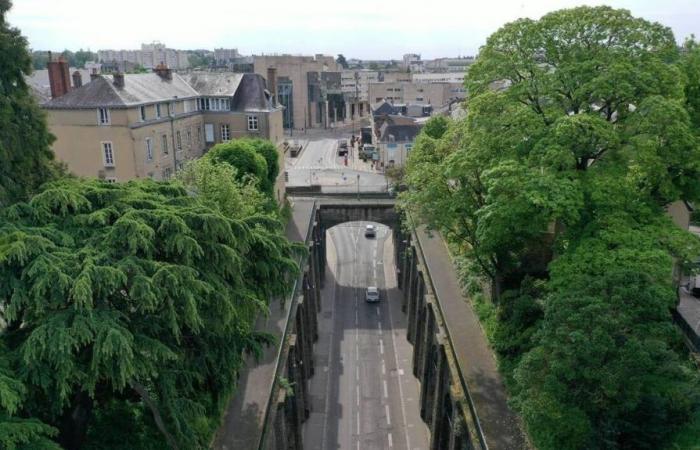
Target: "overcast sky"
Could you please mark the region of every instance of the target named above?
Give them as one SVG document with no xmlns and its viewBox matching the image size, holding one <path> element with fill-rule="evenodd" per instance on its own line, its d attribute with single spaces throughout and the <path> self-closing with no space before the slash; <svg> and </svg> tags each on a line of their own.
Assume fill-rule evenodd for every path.
<svg viewBox="0 0 700 450">
<path fill-rule="evenodd" d="M 365 59 L 399 58 L 404 52 L 420 53 L 424 58 L 475 54 L 488 36 L 502 25 L 519 17 L 537 18 L 552 10 L 584 4 L 593 5 L 606 4 L 631 10 L 633 14 L 671 26 L 679 42 L 692 33 L 700 37 L 700 0 L 618 0 L 598 1 L 544 0 L 285 0 L 250 1 L 236 0 L 199 0 L 184 2 L 168 0 L 13 0 L 14 5 L 9 14 L 9 22 L 20 28 L 33 49 L 54 50 L 88 48 L 92 50 L 139 48 L 142 42 L 161 41 L 171 48 L 186 49 L 223 47 L 236 48 L 243 54 L 278 53 L 307 54 L 338 54 Z"/>
</svg>

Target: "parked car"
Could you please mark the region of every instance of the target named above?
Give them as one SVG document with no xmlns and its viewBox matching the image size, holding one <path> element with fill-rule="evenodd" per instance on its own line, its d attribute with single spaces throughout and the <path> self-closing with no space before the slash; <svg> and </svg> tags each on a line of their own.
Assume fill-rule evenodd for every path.
<svg viewBox="0 0 700 450">
<path fill-rule="evenodd" d="M 337 147 L 338 149 L 338 154 L 339 156 L 343 156 L 347 155 L 348 151 L 348 143 L 346 139 L 340 139 L 339 138 Z"/>
<path fill-rule="evenodd" d="M 365 237 L 371 238 L 376 237 L 376 228 L 374 225 L 370 224 L 367 224 L 365 228 Z"/>
<path fill-rule="evenodd" d="M 375 303 L 380 301 L 380 296 L 379 291 L 377 287 L 369 286 L 371 287 L 367 287 L 366 292 L 366 302 L 371 303 Z"/>
</svg>

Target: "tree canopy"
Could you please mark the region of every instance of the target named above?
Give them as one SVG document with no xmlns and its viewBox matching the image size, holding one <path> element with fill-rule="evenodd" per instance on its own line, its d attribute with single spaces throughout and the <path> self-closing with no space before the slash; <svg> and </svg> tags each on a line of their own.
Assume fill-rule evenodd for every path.
<svg viewBox="0 0 700 450">
<path fill-rule="evenodd" d="M 26 40 L 16 28 L 10 27 L 6 20 L 6 15 L 11 5 L 10 0 L 1 0 L 0 5 L 0 79 L 0 207 L 15 201 L 26 199 L 28 195 L 35 193 L 41 184 L 55 176 L 56 171 L 50 146 L 54 138 L 47 130 L 44 114 L 38 106 L 24 79 L 32 70 L 32 62 Z"/>
<path fill-rule="evenodd" d="M 348 69 L 349 66 L 347 61 L 344 55 L 339 53 L 336 59 L 337 64 L 341 66 L 342 69 Z"/>
<path fill-rule="evenodd" d="M 695 55 L 692 43 L 683 58 L 668 27 L 633 17 L 628 11 L 602 7 L 581 7 L 548 13 L 539 20 L 522 19 L 509 23 L 490 36 L 466 77 L 468 117 L 460 121 L 424 128 L 409 156 L 405 180 L 410 190 L 401 194 L 402 203 L 414 217 L 441 231 L 489 282 L 498 321 L 492 337 L 511 391 L 537 449 L 659 449 L 665 439 L 700 409 L 697 372 L 691 371 L 669 312 L 676 300 L 671 272 L 674 262 L 684 265 L 700 253 L 697 240 L 668 220 L 664 209 L 673 202 L 700 198 L 700 152 L 693 106 Z"/>
<path fill-rule="evenodd" d="M 273 144 L 270 144 L 275 152 L 274 158 L 272 158 L 270 147 L 263 140 L 244 139 L 236 139 L 226 143 L 217 144 L 207 153 L 207 157 L 217 162 L 225 162 L 236 169 L 236 176 L 238 180 L 242 180 L 248 177 L 252 177 L 263 192 L 272 194 L 275 179 L 269 180 L 271 174 L 279 171 L 276 152 Z M 270 166 L 267 158 L 270 158 Z M 271 167 L 272 164 L 277 167 Z"/>
<path fill-rule="evenodd" d="M 8 326 L 0 337 L 18 381 L 13 385 L 26 399 L 9 403 L 6 410 L 42 420 L 58 429 L 58 442 L 67 449 L 81 448 L 90 436 L 93 423 L 130 405 L 128 411 L 140 410 L 140 425 L 161 431 L 161 442 L 179 443 L 180 448 L 205 448 L 219 420 L 216 416 L 230 393 L 244 352 L 255 352 L 269 339 L 252 331 L 253 318 L 265 312 L 270 300 L 285 293 L 288 286 L 286 274 L 296 271 L 291 244 L 285 238 L 277 216 L 263 213 L 264 205 L 254 203 L 264 198 L 252 184 L 242 184 L 233 177 L 233 168 L 206 160 L 188 167 L 182 181 L 167 183 L 145 181 L 111 184 L 95 180 L 65 179 L 51 183 L 27 203 L 18 203 L 3 210 L 0 229 L 0 317 Z M 24 427 L 34 426 L 34 433 L 53 433 L 52 429 L 30 421 Z"/>
</svg>

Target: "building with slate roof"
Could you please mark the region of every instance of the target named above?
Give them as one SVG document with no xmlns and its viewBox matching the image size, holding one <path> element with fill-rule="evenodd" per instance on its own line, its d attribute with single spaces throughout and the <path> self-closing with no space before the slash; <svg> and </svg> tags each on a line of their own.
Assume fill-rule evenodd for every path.
<svg viewBox="0 0 700 450">
<path fill-rule="evenodd" d="M 276 104 L 264 78 L 258 74 L 208 73 L 195 72 L 181 76 L 160 64 L 153 73 L 133 74 L 92 75 L 89 82 L 77 86 L 66 80 L 67 68 L 62 61 L 52 61 L 49 68 L 49 77 L 53 76 L 54 96 L 41 105 L 47 112 L 49 129 L 56 137 L 53 148 L 57 158 L 65 163 L 70 171 L 79 176 L 97 177 L 113 182 L 139 178 L 168 179 L 189 160 L 200 157 L 213 145 L 241 137 L 256 137 L 270 140 L 277 144 L 283 140 L 282 118 L 283 108 Z"/>
</svg>

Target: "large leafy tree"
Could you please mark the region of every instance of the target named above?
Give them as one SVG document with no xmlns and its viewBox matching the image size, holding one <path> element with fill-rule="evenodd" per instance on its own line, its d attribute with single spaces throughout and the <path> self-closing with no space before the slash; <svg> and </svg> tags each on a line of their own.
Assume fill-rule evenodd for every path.
<svg viewBox="0 0 700 450">
<path fill-rule="evenodd" d="M 405 206 L 417 217 L 443 232 L 459 251 L 466 253 L 490 280 L 498 314 L 494 337 L 509 372 L 506 377 L 538 449 L 580 448 L 655 448 L 698 407 L 696 374 L 686 368 L 669 312 L 675 299 L 671 276 L 673 260 L 684 263 L 700 251 L 688 233 L 676 229 L 664 216 L 664 208 L 674 201 L 698 199 L 700 192 L 700 151 L 693 122 L 692 85 L 693 52 L 688 52 L 681 65 L 674 37 L 668 28 L 631 16 L 628 11 L 602 7 L 583 7 L 549 13 L 539 20 L 524 19 L 508 24 L 490 36 L 466 79 L 468 116 L 463 122 L 451 122 L 439 139 L 422 132 L 409 158 L 406 177 L 410 190 L 402 195 Z"/>
<path fill-rule="evenodd" d="M 39 108 L 23 78 L 32 71 L 32 62 L 26 40 L 17 29 L 10 26 L 6 20 L 6 15 L 11 6 L 10 0 L 0 0 L 0 206 L 22 199 L 35 192 L 40 185 L 54 176 L 53 154 L 50 149 L 53 138 L 46 127 L 44 114 Z"/>
<path fill-rule="evenodd" d="M 254 202 L 260 196 L 243 197 L 250 188 L 235 181 L 230 166 L 208 163 L 188 169 L 189 178 L 172 184 L 143 181 L 112 185 L 98 181 L 64 180 L 52 183 L 29 202 L 17 204 L 4 210 L 0 227 L 0 312 L 7 327 L 1 337 L 18 371 L 19 381 L 29 387 L 22 412 L 42 419 L 59 429 L 58 441 L 66 448 L 79 449 L 84 443 L 97 412 L 103 412 L 116 402 L 141 408 L 144 423 L 161 431 L 162 441 L 179 448 L 204 448 L 217 421 L 216 417 L 234 384 L 244 351 L 256 351 L 268 339 L 252 331 L 253 318 L 265 312 L 269 301 L 287 289 L 286 274 L 295 269 L 291 248 L 277 219 L 261 213 L 263 206 L 238 208 L 238 204 Z"/>
<path fill-rule="evenodd" d="M 264 155 L 258 152 L 253 140 L 247 139 L 237 139 L 226 143 L 216 144 L 207 154 L 207 158 L 211 158 L 214 162 L 224 162 L 236 169 L 236 176 L 238 180 L 242 180 L 248 177 L 252 177 L 263 192 L 271 193 L 274 181 L 271 184 L 268 178 L 268 164 Z"/>
</svg>

